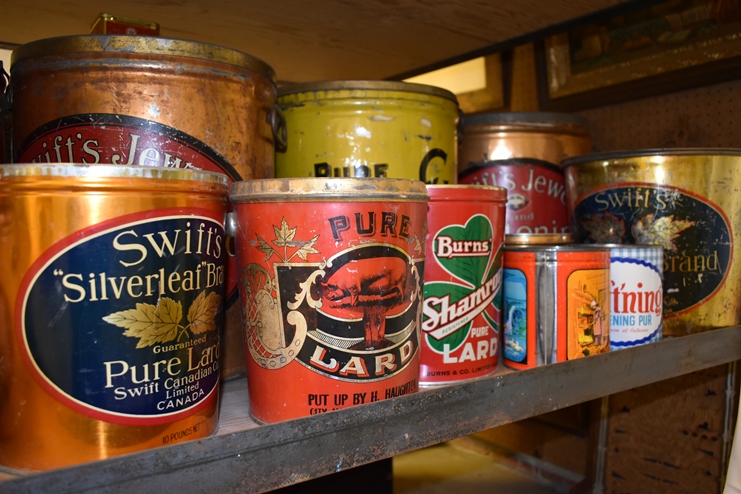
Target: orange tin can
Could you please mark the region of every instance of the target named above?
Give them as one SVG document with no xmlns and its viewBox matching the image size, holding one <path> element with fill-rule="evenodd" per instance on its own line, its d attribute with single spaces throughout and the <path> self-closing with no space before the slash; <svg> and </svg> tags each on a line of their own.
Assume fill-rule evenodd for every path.
<svg viewBox="0 0 741 494">
<path fill-rule="evenodd" d="M 503 313 L 503 359 L 506 366 L 516 369 L 524 369 L 583 357 L 609 351 L 610 299 L 610 248 L 580 245 L 559 245 L 555 246 L 504 246 Z"/>
<path fill-rule="evenodd" d="M 423 335 L 420 380 L 423 385 L 443 384 L 485 376 L 496 371 L 498 362 L 502 271 L 502 251 L 507 193 L 503 187 L 475 185 L 427 185 L 430 201 L 428 212 L 427 252 L 430 259 L 426 263 L 422 327 Z"/>
<path fill-rule="evenodd" d="M 419 390 L 420 329 L 427 205 L 429 199 L 423 182 L 405 179 L 299 178 L 245 181 L 232 184 L 230 194 L 234 209 L 227 222 L 228 234 L 235 236 L 240 278 L 240 294 L 246 343 L 250 413 L 257 422 L 275 422 L 385 399 Z"/>
<path fill-rule="evenodd" d="M 221 320 L 223 316 L 225 241 L 224 224 L 227 201 L 227 179 L 223 174 L 163 168 L 56 164 L 52 165 L 5 165 L 0 168 L 0 245 L 3 257 L 11 261 L 0 272 L 0 289 L 3 300 L 0 311 L 0 465 L 16 470 L 39 470 L 57 468 L 207 436 L 217 428 Z"/>
</svg>

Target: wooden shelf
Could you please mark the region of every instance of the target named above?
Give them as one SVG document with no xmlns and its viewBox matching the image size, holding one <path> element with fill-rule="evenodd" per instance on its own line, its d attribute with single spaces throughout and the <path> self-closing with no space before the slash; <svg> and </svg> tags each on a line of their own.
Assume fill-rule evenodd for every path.
<svg viewBox="0 0 741 494">
<path fill-rule="evenodd" d="M 101 12 L 160 23 L 161 36 L 220 44 L 259 57 L 274 68 L 280 80 L 298 82 L 327 79 L 383 79 L 437 65 L 445 66 L 453 59 L 545 30 L 561 24 L 613 8 L 623 9 L 637 1 L 603 0 L 519 0 L 515 2 L 484 2 L 473 0 L 455 0 L 432 2 L 405 0 L 386 2 L 359 0 L 332 1 L 320 0 L 283 0 L 278 2 L 224 0 L 184 0 L 175 4 L 163 0 L 143 1 L 137 0 L 68 1 L 38 0 L 33 2 L 5 1 L 0 18 L 0 43 L 22 44 L 42 38 L 88 33 L 93 22 Z"/>
<path fill-rule="evenodd" d="M 248 395 L 245 378 L 228 381 L 223 388 L 220 428 L 216 434 L 207 438 L 63 469 L 26 475 L 0 482 L 0 493 L 77 492 L 115 493 L 120 492 L 262 492 L 368 463 L 603 396 L 741 359 L 741 325 L 679 338 L 519 372 L 502 370 L 496 375 L 460 384 L 438 387 L 399 397 L 315 416 L 267 425 L 257 425 L 248 416 Z"/>
</svg>

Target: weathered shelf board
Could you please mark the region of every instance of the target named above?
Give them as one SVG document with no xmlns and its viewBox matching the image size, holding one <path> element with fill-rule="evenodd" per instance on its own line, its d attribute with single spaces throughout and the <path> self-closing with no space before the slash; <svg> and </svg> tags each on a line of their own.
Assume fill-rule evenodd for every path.
<svg viewBox="0 0 741 494">
<path fill-rule="evenodd" d="M 395 398 L 319 415 L 268 425 L 257 425 L 247 416 L 248 396 L 245 378 L 225 382 L 219 431 L 211 437 L 64 469 L 26 475 L 0 483 L 0 493 L 71 492 L 125 493 L 136 492 L 262 492 L 368 463 L 603 396 L 741 359 L 741 327 L 737 326 L 688 336 L 520 372 L 503 371 L 493 376 L 459 384 L 435 388 Z"/>
</svg>

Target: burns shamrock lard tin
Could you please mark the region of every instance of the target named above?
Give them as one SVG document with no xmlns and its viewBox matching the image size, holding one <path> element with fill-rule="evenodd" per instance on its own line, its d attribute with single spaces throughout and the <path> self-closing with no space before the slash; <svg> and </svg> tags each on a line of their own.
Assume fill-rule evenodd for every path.
<svg viewBox="0 0 741 494">
<path fill-rule="evenodd" d="M 228 233 L 235 236 L 240 276 L 239 284 L 247 358 L 247 373 L 251 416 L 259 422 L 275 422 L 398 396 L 417 391 L 419 383 L 421 299 L 424 272 L 427 193 L 423 182 L 403 179 L 300 178 L 236 182 L 230 188 L 234 210 L 228 221 Z"/>
<path fill-rule="evenodd" d="M 419 380 L 425 385 L 442 384 L 476 378 L 495 372 L 498 364 L 502 269 L 502 246 L 504 235 L 504 219 L 507 196 L 504 188 L 493 186 L 469 185 L 427 185 L 430 201 L 428 213 L 427 252 L 424 292 L 422 355 Z"/>
<path fill-rule="evenodd" d="M 215 173 L 147 167 L 60 165 L 5 165 L 0 168 L 0 247 L 3 257 L 12 261 L 0 271 L 0 361 L 5 370 L 0 373 L 0 465 L 19 470 L 38 470 L 61 467 L 210 435 L 217 426 L 225 247 L 224 223 L 227 200 L 227 177 Z"/>
</svg>

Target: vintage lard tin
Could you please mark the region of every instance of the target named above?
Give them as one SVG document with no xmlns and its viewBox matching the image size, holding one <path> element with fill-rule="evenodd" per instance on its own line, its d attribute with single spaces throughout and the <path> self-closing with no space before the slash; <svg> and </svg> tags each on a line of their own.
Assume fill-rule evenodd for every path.
<svg viewBox="0 0 741 494">
<path fill-rule="evenodd" d="M 662 276 L 663 262 L 663 248 L 659 246 L 631 245 L 614 245 L 609 245 L 611 252 L 610 279 L 610 349 L 614 350 L 658 341 L 662 338 L 663 290 Z"/>
<path fill-rule="evenodd" d="M 663 336 L 678 336 L 741 323 L 741 271 L 738 233 L 741 229 L 741 195 L 735 192 L 741 187 L 741 150 L 707 149 L 667 149 L 597 154 L 564 161 L 567 183 L 568 201 L 578 242 L 660 245 L 664 248 L 663 285 L 664 289 Z"/>
<path fill-rule="evenodd" d="M 327 81 L 291 85 L 280 88 L 278 102 L 286 119 L 287 147 L 276 154 L 276 176 L 283 177 L 382 177 L 416 179 L 428 183 L 455 183 L 458 123 L 458 104 L 454 94 L 444 89 L 425 85 L 391 81 Z"/>
<path fill-rule="evenodd" d="M 507 217 L 505 230 L 506 234 L 535 233 L 549 233 L 556 234 L 569 231 L 569 221 L 566 210 L 564 179 L 560 164 L 562 159 L 591 152 L 591 143 L 586 120 L 575 115 L 556 113 L 514 113 L 484 113 L 464 116 L 462 120 L 463 133 L 459 144 L 458 181 L 465 184 L 488 184 L 506 187 L 508 191 Z"/>
<path fill-rule="evenodd" d="M 502 260 L 506 190 L 497 186 L 457 185 L 427 185 L 430 201 L 428 212 L 427 249 L 422 327 L 422 352 L 419 382 L 424 385 L 442 384 L 480 377 L 495 372 L 497 368 L 501 302 Z"/>
<path fill-rule="evenodd" d="M 0 168 L 0 244 L 3 257 L 9 261 L 0 272 L 0 287 L 4 300 L 0 309 L 0 465 L 21 471 L 56 468 L 207 436 L 217 428 L 220 338 L 223 300 L 224 261 L 226 257 L 224 223 L 227 201 L 227 177 L 215 173 L 147 167 L 47 165 L 5 165 Z"/>
<path fill-rule="evenodd" d="M 274 177 L 274 142 L 272 122 L 277 123 L 276 79 L 272 68 L 260 60 L 245 53 L 212 44 L 157 37 L 112 35 L 80 35 L 39 40 L 21 46 L 12 53 L 13 138 L 15 162 L 72 162 L 92 164 L 120 164 L 202 169 L 226 174 L 231 181 Z M 230 256 L 227 277 L 227 335 L 226 362 L 235 360 L 240 371 L 244 368 L 244 356 L 228 349 L 240 349 L 236 262 Z"/>
<path fill-rule="evenodd" d="M 231 200 L 235 208 L 228 223 L 229 233 L 235 235 L 240 272 L 240 290 L 246 344 L 250 413 L 258 422 L 275 422 L 389 398 L 416 391 L 419 384 L 420 328 L 427 204 L 429 199 L 423 182 L 400 179 L 344 179 L 304 178 L 236 182 L 231 187 Z"/>
<path fill-rule="evenodd" d="M 523 369 L 579 358 L 609 351 L 610 305 L 609 293 L 610 281 L 610 250 L 606 247 L 578 245 L 560 246 L 505 246 L 504 253 L 503 311 L 503 359 L 508 368 Z"/>
</svg>

